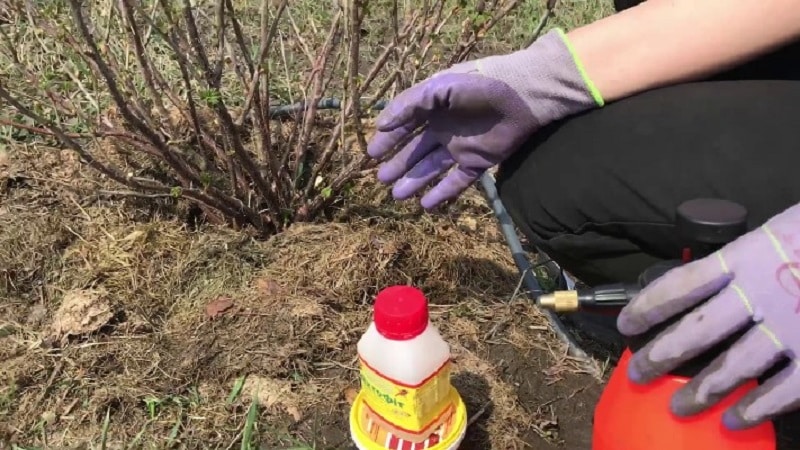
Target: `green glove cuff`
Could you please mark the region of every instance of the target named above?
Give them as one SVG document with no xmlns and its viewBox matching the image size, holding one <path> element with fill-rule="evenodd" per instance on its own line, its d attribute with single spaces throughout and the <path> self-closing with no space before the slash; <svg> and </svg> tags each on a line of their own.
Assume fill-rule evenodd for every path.
<svg viewBox="0 0 800 450">
<path fill-rule="evenodd" d="M 586 85 L 589 93 L 599 107 L 604 106 L 605 102 L 602 95 L 586 72 L 585 69 L 572 44 L 565 32 L 560 28 L 556 28 L 555 31 L 559 34 L 567 48 L 575 63 L 577 69 Z"/>
</svg>

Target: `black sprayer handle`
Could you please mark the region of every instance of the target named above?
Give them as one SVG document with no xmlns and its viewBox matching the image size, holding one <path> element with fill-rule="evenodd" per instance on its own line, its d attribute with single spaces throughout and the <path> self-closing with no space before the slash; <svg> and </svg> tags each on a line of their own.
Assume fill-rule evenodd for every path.
<svg viewBox="0 0 800 450">
<path fill-rule="evenodd" d="M 609 308 L 623 308 L 640 290 L 639 286 L 631 283 L 616 283 L 614 284 L 603 285 L 587 290 L 578 290 L 578 300 L 581 306 L 587 306 Z"/>
<path fill-rule="evenodd" d="M 697 259 L 707 256 L 747 232 L 747 211 L 743 206 L 731 201 L 712 198 L 700 198 L 687 201 L 678 206 L 675 220 L 677 233 L 691 253 L 689 258 Z"/>
</svg>

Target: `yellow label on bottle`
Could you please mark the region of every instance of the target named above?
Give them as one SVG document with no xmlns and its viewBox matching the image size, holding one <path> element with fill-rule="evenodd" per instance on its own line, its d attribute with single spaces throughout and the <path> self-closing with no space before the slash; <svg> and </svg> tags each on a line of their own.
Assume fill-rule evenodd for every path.
<svg viewBox="0 0 800 450">
<path fill-rule="evenodd" d="M 379 373 L 368 365 L 365 361 L 361 360 L 360 367 L 361 389 L 364 395 L 364 401 L 371 410 L 381 418 L 398 429 L 412 434 L 429 432 L 431 427 L 437 424 L 452 402 L 452 389 L 450 381 L 450 361 L 446 362 L 431 376 L 416 386 L 405 385 L 389 378 Z"/>
</svg>

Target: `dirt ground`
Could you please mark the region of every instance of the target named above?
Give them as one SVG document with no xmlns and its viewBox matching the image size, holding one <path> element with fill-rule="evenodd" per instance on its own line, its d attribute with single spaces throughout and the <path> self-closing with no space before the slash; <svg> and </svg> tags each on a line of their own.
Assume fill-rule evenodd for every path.
<svg viewBox="0 0 800 450">
<path fill-rule="evenodd" d="M 89 194 L 106 185 L 68 154 L 55 149 L 17 149 L 0 157 L 0 349 L 0 448 L 11 443 L 27 448 L 266 448 L 351 449 L 345 417 L 357 385 L 355 344 L 368 323 L 372 296 L 381 288 L 396 283 L 413 283 L 429 295 L 434 319 L 454 349 L 455 383 L 468 405 L 471 422 L 463 449 L 589 449 L 592 411 L 602 384 L 568 357 L 528 299 L 518 291 L 518 275 L 490 212 L 474 192 L 447 214 L 421 214 L 413 205 L 397 206 L 382 188 L 363 186 L 337 208 L 329 224 L 300 224 L 266 242 L 226 229 L 193 224 L 171 199 Z M 259 409 L 250 409 L 254 395 Z"/>
</svg>

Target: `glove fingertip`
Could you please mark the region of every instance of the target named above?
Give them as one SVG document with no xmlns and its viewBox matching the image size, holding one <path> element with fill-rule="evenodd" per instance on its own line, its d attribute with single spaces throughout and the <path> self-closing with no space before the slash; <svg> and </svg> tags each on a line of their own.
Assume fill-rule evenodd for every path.
<svg viewBox="0 0 800 450">
<path fill-rule="evenodd" d="M 380 159 L 387 151 L 385 147 L 378 145 L 368 144 L 367 149 L 367 154 L 370 158 L 375 159 Z"/>
<path fill-rule="evenodd" d="M 630 381 L 636 384 L 645 384 L 644 378 L 642 374 L 636 366 L 632 363 L 630 363 L 627 371 L 627 375 Z"/>
<path fill-rule="evenodd" d="M 633 313 L 627 312 L 624 308 L 617 317 L 617 328 L 620 333 L 626 336 L 634 336 L 642 333 L 646 331 L 648 325 L 639 320 Z"/>
<path fill-rule="evenodd" d="M 388 163 L 380 166 L 377 172 L 376 178 L 380 183 L 385 184 L 389 184 L 393 182 L 396 178 L 394 175 L 393 167 L 391 167 Z"/>
<path fill-rule="evenodd" d="M 629 361 L 627 371 L 628 379 L 635 384 L 640 385 L 645 385 L 661 374 L 650 364 L 646 354 L 643 353 L 646 349 L 642 349 L 631 357 Z"/>
<path fill-rule="evenodd" d="M 384 114 L 380 114 L 376 120 L 375 125 L 377 130 L 384 132 L 391 131 L 399 127 L 402 124 L 398 123 L 397 115 Z"/>
<path fill-rule="evenodd" d="M 422 120 L 415 116 L 415 110 L 423 114 L 423 111 L 416 107 L 424 100 L 424 94 L 426 91 L 424 83 L 420 83 L 404 91 L 387 104 L 385 108 L 377 117 L 375 122 L 376 130 L 384 132 L 389 132 L 405 125 L 412 125 Z M 409 128 L 416 128 L 414 125 Z"/>
<path fill-rule="evenodd" d="M 395 200 L 403 201 L 415 195 L 418 190 L 423 187 L 411 182 L 408 179 L 402 178 L 394 184 L 392 191 L 392 195 Z"/>
<path fill-rule="evenodd" d="M 420 202 L 422 207 L 427 211 L 434 209 L 444 203 L 453 200 L 466 190 L 470 185 L 462 186 L 452 183 L 448 183 L 448 179 L 447 177 L 422 197 Z"/>
<path fill-rule="evenodd" d="M 688 417 L 698 412 L 698 408 L 702 406 L 697 403 L 693 392 L 685 387 L 683 387 L 673 394 L 670 400 L 670 411 L 675 415 L 679 417 Z"/>
<path fill-rule="evenodd" d="M 748 427 L 749 426 L 743 418 L 733 409 L 729 409 L 723 413 L 722 420 L 723 425 L 729 430 L 734 431 L 738 431 Z"/>
<path fill-rule="evenodd" d="M 430 212 L 438 207 L 447 200 L 427 195 L 424 195 L 420 202 L 420 206 L 428 212 Z"/>
<path fill-rule="evenodd" d="M 380 159 L 382 158 L 394 150 L 397 146 L 408 134 L 405 130 L 399 129 L 401 130 L 396 129 L 388 132 L 379 131 L 372 136 L 367 146 L 367 155 L 374 159 Z"/>
<path fill-rule="evenodd" d="M 396 141 L 390 133 L 381 132 L 379 131 L 371 138 L 367 145 L 367 155 L 374 159 L 380 159 L 390 151 L 391 151 L 394 146 Z"/>
</svg>

